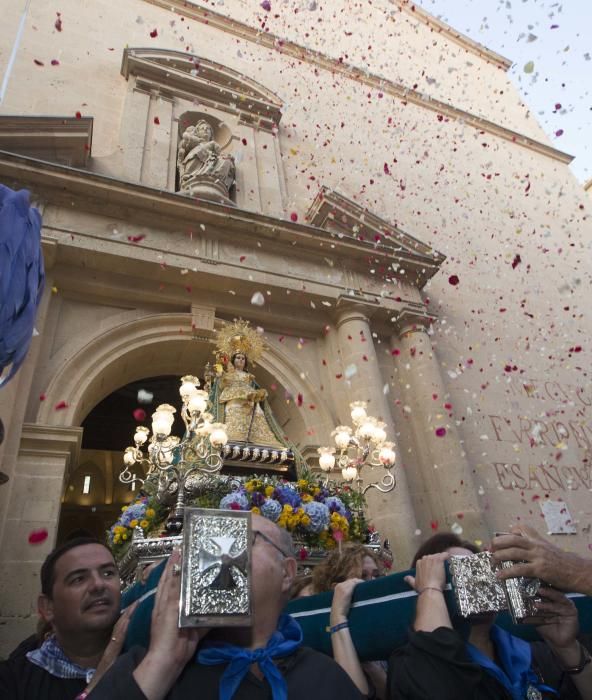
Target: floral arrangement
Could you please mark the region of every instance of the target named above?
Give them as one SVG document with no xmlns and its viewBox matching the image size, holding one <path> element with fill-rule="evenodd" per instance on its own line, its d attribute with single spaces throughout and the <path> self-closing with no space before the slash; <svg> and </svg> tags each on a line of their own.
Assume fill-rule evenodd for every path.
<svg viewBox="0 0 592 700">
<path fill-rule="evenodd" d="M 363 515 L 365 504 L 363 497 L 346 485 L 335 485 L 328 487 L 312 478 L 302 478 L 295 483 L 272 477 L 254 477 L 244 483 L 237 489 L 225 494 L 219 501 L 218 508 L 249 511 L 266 517 L 291 532 L 295 540 L 311 548 L 330 549 L 336 547 L 338 542 L 350 540 L 364 543 L 371 531 Z M 301 556 L 305 556 L 306 549 L 302 549 Z"/>
<path fill-rule="evenodd" d="M 107 532 L 107 538 L 108 542 L 116 556 L 121 553 L 122 549 L 126 547 L 132 537 L 134 529 L 138 526 L 142 528 L 145 535 L 151 530 L 157 517 L 157 510 L 150 502 L 149 498 L 145 496 L 140 498 L 128 506 L 123 506 L 121 516 L 111 527 Z"/>
<path fill-rule="evenodd" d="M 255 476 L 247 480 L 225 477 L 211 478 L 202 492 L 187 502 L 188 507 L 215 508 L 248 511 L 262 515 L 291 532 L 299 549 L 300 559 L 307 558 L 311 552 L 334 549 L 342 541 L 367 542 L 374 529 L 366 521 L 364 514 L 366 504 L 364 497 L 346 484 L 326 485 L 308 474 L 294 483 L 275 476 Z M 107 541 L 117 559 L 121 559 L 132 539 L 134 528 L 141 527 L 145 535 L 155 537 L 164 535 L 163 527 L 170 508 L 158 502 L 156 497 L 142 496 L 128 506 L 124 506 L 119 518 L 107 532 Z"/>
</svg>

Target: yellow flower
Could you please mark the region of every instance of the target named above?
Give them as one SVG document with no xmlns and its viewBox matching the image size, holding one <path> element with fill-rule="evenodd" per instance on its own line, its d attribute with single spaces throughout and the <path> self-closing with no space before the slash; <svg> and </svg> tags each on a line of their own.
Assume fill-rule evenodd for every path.
<svg viewBox="0 0 592 700">
<path fill-rule="evenodd" d="M 286 503 L 283 507 L 283 511 L 288 514 L 290 514 L 293 512 L 293 508 L 291 505 L 287 504 Z"/>
<path fill-rule="evenodd" d="M 122 539 L 124 540 L 127 540 L 128 537 L 127 533 L 125 533 L 122 535 Z"/>
<path fill-rule="evenodd" d="M 304 514 L 301 518 L 301 522 L 304 527 L 308 526 L 310 523 L 310 517 L 306 514 Z"/>
<path fill-rule="evenodd" d="M 298 479 L 298 487 L 302 489 L 304 489 L 308 487 L 308 481 L 304 479 L 300 479 L 299 481 Z"/>
<path fill-rule="evenodd" d="M 251 508 L 251 512 L 254 514 L 260 515 L 260 511 L 261 512 L 259 507 L 254 506 L 254 507 Z"/>
<path fill-rule="evenodd" d="M 121 512 L 123 512 L 127 511 L 128 507 L 129 506 L 123 506 L 121 510 L 123 511 Z"/>
<path fill-rule="evenodd" d="M 265 494 L 267 498 L 270 498 L 272 495 L 275 489 L 272 485 L 265 487 Z"/>
<path fill-rule="evenodd" d="M 120 537 L 119 535 L 115 535 L 113 539 L 113 541 L 116 545 L 117 544 L 120 542 Z"/>
<path fill-rule="evenodd" d="M 155 515 L 155 510 L 151 508 L 148 508 L 146 511 L 145 516 L 150 519 L 151 517 L 152 519 Z"/>
<path fill-rule="evenodd" d="M 144 529 L 146 529 L 149 527 L 149 523 L 147 520 L 143 520 L 140 522 L 140 526 Z"/>
<path fill-rule="evenodd" d="M 315 487 L 313 490 L 313 494 L 316 495 L 318 495 L 320 492 L 320 487 Z"/>
<path fill-rule="evenodd" d="M 309 502 L 313 500 L 313 497 L 309 494 L 302 494 L 301 498 L 304 503 Z"/>
<path fill-rule="evenodd" d="M 246 491 L 251 492 L 254 490 L 253 482 L 249 481 L 245 483 L 245 487 Z"/>
<path fill-rule="evenodd" d="M 135 528 L 138 524 L 138 520 L 136 519 L 135 519 L 130 522 L 130 528 Z"/>
<path fill-rule="evenodd" d="M 217 363 L 215 364 L 214 365 L 214 369 L 217 374 L 220 375 L 223 373 L 224 369 L 222 364 L 218 363 Z"/>
</svg>

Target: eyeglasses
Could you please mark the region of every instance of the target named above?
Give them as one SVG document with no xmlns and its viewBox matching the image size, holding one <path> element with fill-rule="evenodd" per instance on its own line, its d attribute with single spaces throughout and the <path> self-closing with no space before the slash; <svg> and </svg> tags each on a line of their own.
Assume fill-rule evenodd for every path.
<svg viewBox="0 0 592 700">
<path fill-rule="evenodd" d="M 261 537 L 265 542 L 269 544 L 277 550 L 284 558 L 288 558 L 290 556 L 284 552 L 278 545 L 273 542 L 274 541 L 262 532 L 257 530 L 253 530 L 253 538 L 252 536 L 251 546 L 255 545 L 257 537 Z"/>
</svg>

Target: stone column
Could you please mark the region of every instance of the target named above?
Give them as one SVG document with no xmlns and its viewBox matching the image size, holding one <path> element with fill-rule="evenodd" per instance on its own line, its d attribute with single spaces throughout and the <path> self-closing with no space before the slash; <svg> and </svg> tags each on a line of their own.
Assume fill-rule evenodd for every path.
<svg viewBox="0 0 592 700">
<path fill-rule="evenodd" d="M 386 422 L 388 439 L 393 440 L 395 436 L 395 429 L 390 410 L 383 388 L 385 383 L 379 368 L 369 320 L 362 305 L 346 304 L 338 310 L 336 326 L 339 351 L 348 404 L 337 407 L 340 418 L 345 424 L 350 425 L 349 402 L 360 400 L 367 401 L 369 414 Z M 389 539 L 395 558 L 395 570 L 407 567 L 416 548 L 415 536 L 416 520 L 405 473 L 401 468 L 401 457 L 398 451 L 395 472 L 397 483 L 395 489 L 386 495 L 372 488 L 366 494 L 371 520 L 383 536 Z M 382 475 L 383 469 L 366 467 L 360 472 L 366 481 L 377 481 Z"/>
<path fill-rule="evenodd" d="M 473 484 L 473 475 L 465 454 L 455 422 L 453 411 L 443 405 L 448 402 L 448 394 L 426 327 L 426 319 L 418 320 L 411 318 L 399 325 L 399 333 L 391 338 L 392 349 L 401 351 L 397 362 L 401 391 L 401 400 L 405 407 L 414 438 L 415 468 L 421 471 L 420 480 L 424 485 L 430 510 L 429 517 L 439 530 L 456 530 L 463 538 L 488 540 L 490 534 L 479 507 L 477 494 Z M 429 533 L 429 523 L 421 522 L 422 528 Z"/>
<path fill-rule="evenodd" d="M 37 620 L 36 603 L 40 590 L 39 576 L 41 565 L 56 541 L 60 508 L 66 482 L 70 468 L 77 465 L 83 428 L 75 427 L 69 428 L 24 424 L 15 470 L 9 483 L 11 488 L 0 546 L 0 599 L 2 603 L 0 622 L 2 632 L 0 646 L 0 657 L 4 657 L 24 638 L 35 630 Z M 29 544 L 28 537 L 32 530 L 47 529 L 48 537 L 38 544 Z"/>
</svg>

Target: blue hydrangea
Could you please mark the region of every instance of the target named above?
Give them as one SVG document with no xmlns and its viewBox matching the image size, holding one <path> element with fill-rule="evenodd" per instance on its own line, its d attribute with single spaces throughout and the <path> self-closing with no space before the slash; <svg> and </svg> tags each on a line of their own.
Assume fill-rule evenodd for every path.
<svg viewBox="0 0 592 700">
<path fill-rule="evenodd" d="M 232 493 L 228 494 L 221 499 L 219 507 L 222 509 L 232 509 L 237 510 L 236 506 L 241 510 L 249 510 L 249 504 L 248 499 L 245 493 L 241 491 L 237 491 Z M 233 504 L 236 504 L 234 508 L 233 509 Z"/>
<path fill-rule="evenodd" d="M 306 529 L 311 532 L 315 533 L 319 533 L 325 530 L 329 526 L 330 514 L 329 509 L 325 504 L 314 501 L 311 501 L 304 504 L 303 508 L 305 512 L 310 518 L 310 522 Z"/>
<path fill-rule="evenodd" d="M 277 522 L 280 516 L 283 509 L 281 504 L 277 501 L 273 499 L 268 499 L 261 507 L 261 515 L 267 518 L 273 522 Z"/>
<path fill-rule="evenodd" d="M 329 509 L 331 513 L 336 512 L 345 517 L 347 517 L 348 512 L 346 506 L 340 498 L 336 496 L 330 496 L 325 499 L 325 504 Z"/>
<path fill-rule="evenodd" d="M 120 519 L 121 524 L 127 527 L 131 526 L 130 525 L 131 521 L 135 520 L 139 520 L 143 519 L 147 508 L 146 504 L 142 503 L 138 503 L 130 506 L 127 509 L 122 515 Z"/>
</svg>

